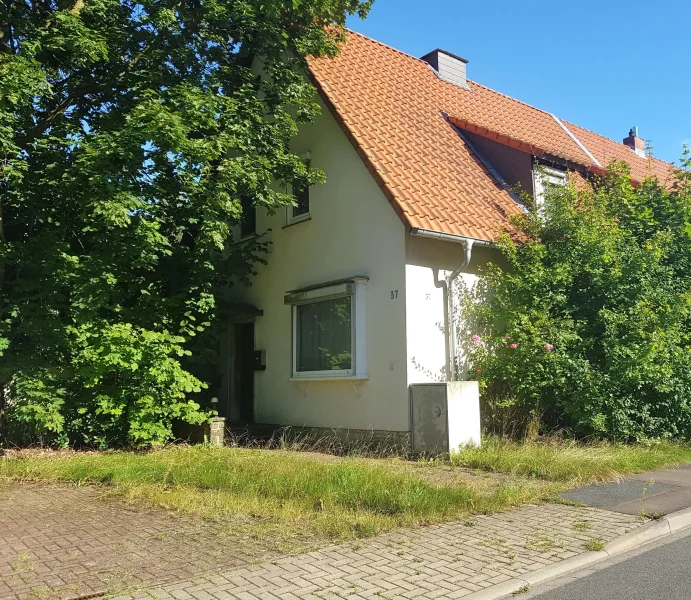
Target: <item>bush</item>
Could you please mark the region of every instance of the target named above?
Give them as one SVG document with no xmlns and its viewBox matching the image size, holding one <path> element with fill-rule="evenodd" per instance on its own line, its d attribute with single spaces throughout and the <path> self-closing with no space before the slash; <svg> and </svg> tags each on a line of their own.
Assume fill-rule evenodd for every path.
<svg viewBox="0 0 691 600">
<path fill-rule="evenodd" d="M 492 405 L 521 414 L 527 423 L 539 417 L 543 430 L 569 426 L 578 435 L 592 435 L 624 440 L 691 438 L 691 162 L 687 149 L 677 181 L 667 189 L 653 178 L 634 188 L 625 165 L 612 165 L 609 175 L 591 187 L 552 189 L 543 206 L 514 221 L 518 235 L 502 237 L 500 248 L 508 266 L 489 265 L 482 283 L 464 299 L 477 333 L 471 338 L 458 341 L 468 350 L 471 372 L 481 380 L 482 392 Z"/>
<path fill-rule="evenodd" d="M 188 354 L 181 346 L 182 339 L 171 335 L 138 329 L 128 323 L 73 330 L 72 349 L 74 353 L 70 363 L 58 371 L 54 369 L 27 369 L 16 374 L 9 391 L 10 409 L 7 413 L 11 432 L 15 432 L 14 441 L 32 441 L 86 444 L 99 447 L 118 445 L 147 446 L 164 444 L 171 436 L 173 420 L 180 419 L 188 423 L 202 423 L 209 415 L 187 396 L 206 387 L 181 367 L 178 357 Z"/>
</svg>

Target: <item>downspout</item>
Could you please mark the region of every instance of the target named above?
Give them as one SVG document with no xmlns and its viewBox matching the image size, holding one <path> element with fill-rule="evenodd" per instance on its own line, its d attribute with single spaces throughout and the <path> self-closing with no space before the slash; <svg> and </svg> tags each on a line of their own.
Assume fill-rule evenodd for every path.
<svg viewBox="0 0 691 600">
<path fill-rule="evenodd" d="M 452 316 L 453 312 L 452 285 L 455 279 L 470 265 L 473 246 L 496 247 L 496 243 L 484 240 L 419 228 L 410 228 L 410 234 L 414 236 L 464 244 L 465 251 L 464 260 L 447 278 L 439 279 L 439 269 L 433 269 L 435 287 L 443 290 L 444 316 L 445 356 L 445 369 L 448 382 L 456 378 L 454 373 L 456 347 L 455 330 Z"/>
<path fill-rule="evenodd" d="M 439 279 L 439 269 L 435 268 L 433 271 L 435 287 L 442 289 L 443 297 L 444 340 L 445 348 L 445 364 L 446 380 L 451 381 L 452 374 L 451 369 L 451 358 L 449 342 L 450 336 L 449 293 L 448 283 L 446 278 Z"/>
<path fill-rule="evenodd" d="M 447 341 L 451 371 L 449 380 L 454 381 L 456 377 L 456 332 L 455 323 L 453 317 L 453 283 L 458 277 L 469 265 L 471 261 L 474 242 L 472 239 L 467 239 L 464 244 L 465 253 L 464 260 L 448 277 L 448 287 L 447 291 L 448 301 L 448 307 L 446 310 L 448 317 L 449 329 Z"/>
<path fill-rule="evenodd" d="M 474 241 L 473 239 L 465 239 L 463 243 L 465 251 L 464 260 L 448 277 L 439 279 L 439 269 L 433 269 L 435 287 L 442 289 L 443 297 L 444 321 L 445 353 L 445 366 L 447 381 L 455 381 L 455 362 L 456 350 L 455 327 L 453 317 L 453 285 L 454 281 L 469 265 L 471 260 Z"/>
</svg>

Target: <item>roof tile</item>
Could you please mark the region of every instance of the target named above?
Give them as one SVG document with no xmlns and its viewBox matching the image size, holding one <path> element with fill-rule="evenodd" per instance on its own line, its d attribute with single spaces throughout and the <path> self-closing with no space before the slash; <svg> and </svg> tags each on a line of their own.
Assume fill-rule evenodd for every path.
<svg viewBox="0 0 691 600">
<path fill-rule="evenodd" d="M 654 158 L 643 158 L 627 146 L 578 126 L 564 121 L 564 123 L 572 132 L 588 149 L 605 168 L 615 161 L 624 161 L 630 165 L 632 179 L 639 182 L 650 176 L 657 176 L 661 183 L 667 184 L 672 182 L 676 168 L 671 164 Z"/>
<path fill-rule="evenodd" d="M 330 109 L 344 128 L 406 226 L 488 240 L 496 240 L 501 231 L 508 228 L 510 216 L 523 211 L 511 195 L 499 185 L 461 137 L 452 124 L 538 155 L 547 154 L 562 158 L 573 167 L 599 169 L 590 157 L 551 114 L 469 81 L 470 91 L 440 79 L 427 63 L 352 31 L 335 58 L 312 58 L 308 61 L 312 77 Z M 629 161 L 633 178 L 640 180 L 647 174 L 657 174 L 663 181 L 668 179 L 673 167 L 664 162 L 642 159 L 624 145 L 563 122 L 604 167 L 613 159 Z"/>
</svg>

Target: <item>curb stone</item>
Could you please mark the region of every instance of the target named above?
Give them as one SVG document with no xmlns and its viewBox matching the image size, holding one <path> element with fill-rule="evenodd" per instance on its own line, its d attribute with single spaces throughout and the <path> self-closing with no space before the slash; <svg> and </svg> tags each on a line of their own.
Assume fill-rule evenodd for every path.
<svg viewBox="0 0 691 600">
<path fill-rule="evenodd" d="M 665 516 L 657 520 L 647 523 L 638 529 L 622 536 L 606 545 L 603 551 L 586 552 L 546 568 L 525 575 L 519 578 L 513 578 L 502 583 L 465 596 L 462 600 L 498 600 L 502 598 L 511 597 L 516 591 L 525 586 L 532 587 L 568 574 L 624 553 L 691 527 L 691 507 Z"/>
</svg>

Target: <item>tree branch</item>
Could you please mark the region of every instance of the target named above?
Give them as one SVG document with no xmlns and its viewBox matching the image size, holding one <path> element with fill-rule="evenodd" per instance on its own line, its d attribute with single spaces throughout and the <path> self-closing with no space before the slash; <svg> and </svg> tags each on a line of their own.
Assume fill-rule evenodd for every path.
<svg viewBox="0 0 691 600">
<path fill-rule="evenodd" d="M 85 91 L 77 96 L 69 95 L 65 98 L 51 111 L 43 118 L 24 136 L 18 138 L 15 143 L 20 148 L 24 148 L 30 145 L 36 139 L 44 133 L 59 116 L 63 114 L 72 103 L 80 97 L 89 93 Z"/>
<path fill-rule="evenodd" d="M 6 407 L 6 402 L 5 383 L 0 380 L 0 457 L 3 453 L 2 444 L 4 436 L 4 425 L 5 419 L 4 419 Z"/>
<path fill-rule="evenodd" d="M 42 118 L 39 121 L 26 135 L 17 139 L 15 143 L 21 148 L 25 148 L 46 131 L 57 118 L 63 114 L 68 109 L 70 105 L 86 96 L 86 95 L 106 91 L 102 85 L 96 84 L 89 84 L 67 95 L 65 99 L 59 103 L 56 107 Z M 156 38 L 131 59 L 125 66 L 124 70 L 117 76 L 114 83 L 121 83 L 125 77 L 149 51 L 157 47 Z M 70 78 L 68 77 L 61 82 L 67 84 Z M 77 4 L 81 3 L 84 4 L 84 0 L 78 0 Z M 114 94 L 112 88 L 111 91 L 111 98 Z"/>
</svg>

